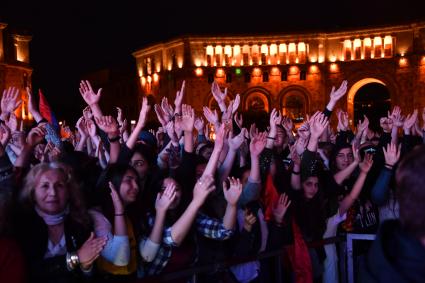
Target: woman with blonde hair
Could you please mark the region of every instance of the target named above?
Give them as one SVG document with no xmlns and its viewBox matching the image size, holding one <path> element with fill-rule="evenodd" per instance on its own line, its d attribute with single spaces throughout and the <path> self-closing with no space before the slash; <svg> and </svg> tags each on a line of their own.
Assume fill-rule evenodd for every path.
<svg viewBox="0 0 425 283">
<path fill-rule="evenodd" d="M 80 282 L 83 278 L 91 275 L 93 263 L 99 255 L 106 242 L 106 238 L 95 238 L 89 216 L 84 206 L 84 202 L 70 170 L 66 165 L 59 163 L 42 163 L 33 167 L 26 176 L 23 187 L 19 196 L 19 207 L 16 216 L 16 234 L 25 254 L 29 271 L 30 282 Z"/>
</svg>

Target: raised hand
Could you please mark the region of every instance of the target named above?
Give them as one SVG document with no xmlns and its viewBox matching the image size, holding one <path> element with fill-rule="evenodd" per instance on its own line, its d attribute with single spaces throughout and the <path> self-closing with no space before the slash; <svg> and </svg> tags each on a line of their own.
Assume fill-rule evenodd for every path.
<svg viewBox="0 0 425 283">
<path fill-rule="evenodd" d="M 172 203 L 176 197 L 176 187 L 175 183 L 170 182 L 167 186 L 164 191 L 157 194 L 157 196 L 155 204 L 155 208 L 157 212 L 161 212 L 165 213 Z"/>
<path fill-rule="evenodd" d="M 227 95 L 227 88 L 224 89 L 224 92 L 222 92 L 218 84 L 214 81 L 212 84 L 211 91 L 212 94 L 215 99 L 219 105 L 225 103 L 225 99 Z M 220 108 L 221 110 L 221 105 Z"/>
<path fill-rule="evenodd" d="M 28 86 L 26 89 L 28 96 L 28 109 L 36 121 L 40 121 L 42 118 L 42 117 L 36 105 L 31 89 Z"/>
<path fill-rule="evenodd" d="M 204 133 L 205 122 L 202 117 L 198 117 L 195 120 L 194 125 L 195 129 L 199 132 L 197 133 L 200 134 Z"/>
<path fill-rule="evenodd" d="M 310 124 L 308 122 L 304 122 L 298 129 L 297 131 L 299 138 L 303 139 L 304 141 L 308 141 L 308 140 L 310 136 Z"/>
<path fill-rule="evenodd" d="M 83 80 L 80 82 L 80 86 L 79 90 L 81 95 L 85 101 L 89 106 L 95 105 L 99 103 L 102 93 L 102 88 L 98 89 L 97 93 L 94 91 L 89 81 L 87 80 Z"/>
<path fill-rule="evenodd" d="M 358 128 L 358 132 L 362 132 L 368 129 L 369 123 L 369 121 L 366 115 L 364 115 L 364 119 L 363 121 L 359 121 L 358 127 L 356 128 Z"/>
<path fill-rule="evenodd" d="M 19 107 L 22 102 L 19 96 L 19 89 L 15 87 L 9 87 L 3 91 L 3 94 L 0 105 L 1 105 L 1 109 L 2 115 L 7 115 L 12 112 Z"/>
<path fill-rule="evenodd" d="M 229 146 L 229 148 L 233 150 L 233 151 L 237 151 L 240 147 L 244 141 L 247 134 L 247 129 L 245 128 L 243 128 L 240 133 L 232 138 L 229 138 L 228 142 Z"/>
<path fill-rule="evenodd" d="M 161 107 L 160 105 L 156 104 L 155 103 L 154 108 L 155 112 L 157 116 L 158 120 L 164 128 L 166 126 L 169 121 L 168 119 L 167 121 L 167 117 L 165 113 Z"/>
<path fill-rule="evenodd" d="M 233 101 L 232 108 L 232 115 L 236 113 L 239 107 L 240 103 L 240 96 L 238 93 Z"/>
<path fill-rule="evenodd" d="M 338 129 L 340 129 L 342 131 L 347 131 L 349 126 L 348 115 L 348 113 L 343 111 L 339 111 L 337 114 L 338 120 Z"/>
<path fill-rule="evenodd" d="M 207 176 L 203 176 L 199 179 L 195 185 L 193 192 L 193 201 L 200 206 L 202 205 L 207 197 L 211 192 L 215 190 L 214 180 L 212 176 L 208 175 Z"/>
<path fill-rule="evenodd" d="M 327 127 L 329 123 L 329 122 L 326 116 L 322 113 L 321 112 L 317 114 L 317 111 L 316 114 L 312 117 L 314 117 L 310 126 L 310 128 L 311 136 L 317 139 L 318 138 L 319 138 Z"/>
<path fill-rule="evenodd" d="M 203 107 L 203 113 L 208 122 L 214 125 L 218 125 L 219 117 L 218 119 L 218 114 L 216 110 L 212 111 L 207 107 Z"/>
<path fill-rule="evenodd" d="M 87 137 L 88 137 L 89 134 L 86 126 L 85 119 L 84 117 L 80 117 L 76 124 L 76 127 L 82 138 Z"/>
<path fill-rule="evenodd" d="M 275 134 L 276 136 L 276 126 L 279 125 L 280 125 L 282 118 L 279 112 L 275 109 L 273 109 L 270 115 L 270 120 L 269 118 L 270 126 L 270 136 L 274 137 Z"/>
<path fill-rule="evenodd" d="M 347 91 L 348 80 L 344 80 L 341 84 L 339 88 L 336 90 L 335 91 L 335 86 L 333 86 L 330 94 L 330 100 L 334 102 L 337 102 L 340 98 L 344 96 Z"/>
<path fill-rule="evenodd" d="M 94 120 L 88 119 L 90 120 L 85 120 L 86 126 L 88 132 L 90 137 L 94 138 L 96 135 L 96 127 L 94 122 L 92 121 Z"/>
<path fill-rule="evenodd" d="M 150 111 L 150 107 L 148 104 L 148 99 L 145 97 L 143 97 L 142 102 L 142 106 L 140 111 L 138 120 L 136 126 L 136 128 L 140 130 L 145 126 L 149 111 Z"/>
<path fill-rule="evenodd" d="M 359 165 L 360 171 L 367 174 L 371 168 L 373 164 L 373 157 L 372 155 L 367 153 L 367 155 L 366 153 L 363 160 Z"/>
<path fill-rule="evenodd" d="M 168 135 L 173 142 L 178 143 L 179 140 L 175 130 L 175 126 L 173 121 L 170 121 L 166 124 L 165 128 Z"/>
<path fill-rule="evenodd" d="M 168 121 L 171 120 L 174 115 L 174 110 L 170 104 L 168 103 L 168 99 L 167 97 L 163 97 L 161 101 L 161 107 L 165 114 L 165 117 Z"/>
<path fill-rule="evenodd" d="M 101 130 L 108 134 L 108 136 L 114 137 L 112 136 L 117 136 L 119 133 L 118 125 L 115 119 L 111 116 L 103 116 L 99 118 L 97 117 L 95 117 L 95 119 L 96 123 Z"/>
<path fill-rule="evenodd" d="M 395 165 L 400 158 L 401 150 L 401 143 L 398 147 L 396 144 L 392 143 L 388 143 L 387 146 L 387 148 L 383 147 L 383 151 L 385 159 L 385 164 L 391 166 L 391 167 Z"/>
<path fill-rule="evenodd" d="M 234 100 L 230 101 L 229 105 L 226 110 L 223 114 L 221 119 L 223 123 L 226 122 L 230 120 L 231 121 L 233 113 L 233 107 L 234 101 L 232 101 Z"/>
<path fill-rule="evenodd" d="M 403 127 L 404 122 L 404 118 L 401 114 L 401 109 L 399 106 L 395 106 L 391 114 L 389 114 L 389 118 L 393 121 L 395 127 L 396 126 L 398 128 Z"/>
<path fill-rule="evenodd" d="M 90 268 L 94 261 L 99 257 L 100 253 L 103 249 L 106 244 L 107 240 L 107 237 L 101 237 L 95 238 L 95 236 L 93 232 L 91 232 L 90 236 L 81 247 L 77 252 L 81 267 L 86 270 Z"/>
<path fill-rule="evenodd" d="M 223 182 L 223 190 L 224 196 L 226 200 L 229 205 L 236 206 L 240 196 L 242 192 L 242 185 L 239 179 L 238 178 L 228 177 L 228 182 L 229 180 L 230 187 L 228 187 L 226 182 Z"/>
<path fill-rule="evenodd" d="M 299 157 L 305 150 L 308 143 L 308 138 L 306 139 L 300 137 L 295 143 L 294 146 L 296 152 Z"/>
<path fill-rule="evenodd" d="M 111 191 L 111 196 L 114 208 L 114 213 L 117 214 L 124 214 L 124 206 L 120 196 L 119 195 L 115 187 L 112 183 L 113 182 L 109 182 L 108 184 Z"/>
<path fill-rule="evenodd" d="M 258 130 L 254 122 L 253 124 L 251 124 L 249 132 L 250 139 L 252 139 L 259 134 Z"/>
<path fill-rule="evenodd" d="M 415 123 L 417 119 L 418 114 L 418 110 L 416 108 L 413 113 L 408 115 L 405 120 L 403 124 L 403 129 L 406 130 L 410 130 L 413 126 Z"/>
<path fill-rule="evenodd" d="M 280 195 L 278 200 L 275 203 L 272 208 L 272 212 L 274 217 L 275 222 L 279 225 L 282 225 L 283 223 L 285 213 L 286 215 L 287 210 L 291 203 L 291 202 L 288 197 L 285 193 L 284 193 Z"/>
<path fill-rule="evenodd" d="M 291 133 L 292 133 L 292 132 L 294 125 L 292 119 L 288 118 L 290 117 L 285 116 L 283 117 L 282 118 L 282 125 L 286 132 Z"/>
<path fill-rule="evenodd" d="M 175 126 L 176 124 L 177 129 L 188 132 L 192 132 L 193 130 L 195 120 L 195 116 L 194 109 L 189 105 L 183 104 L 182 107 L 182 115 L 176 117 Z"/>
<path fill-rule="evenodd" d="M 242 114 L 235 113 L 234 116 L 234 120 L 236 124 L 239 128 L 240 129 L 242 129 L 243 123 L 243 118 Z"/>
<path fill-rule="evenodd" d="M 244 228 L 247 232 L 251 232 L 253 226 L 256 222 L 257 220 L 256 216 L 246 210 L 244 212 L 244 222 L 243 226 Z"/>
<path fill-rule="evenodd" d="M 35 147 L 35 146 L 43 141 L 45 136 L 47 135 L 47 131 L 44 127 L 40 126 L 32 128 L 27 137 L 27 144 L 31 146 L 31 147 Z"/>
<path fill-rule="evenodd" d="M 83 112 L 83 116 L 85 120 L 87 120 L 92 119 L 93 115 L 93 114 L 89 106 L 88 106 L 84 108 Z"/>
<path fill-rule="evenodd" d="M 224 143 L 225 137 L 226 137 L 228 133 L 228 128 L 227 130 L 224 124 L 222 124 L 216 131 L 216 135 L 214 147 L 215 148 L 221 151 L 222 147 L 223 149 Z"/>
<path fill-rule="evenodd" d="M 175 101 L 174 100 L 175 108 L 176 113 L 180 113 L 181 108 L 183 99 L 185 92 L 185 81 L 183 81 L 180 91 L 177 91 Z"/>
<path fill-rule="evenodd" d="M 264 149 L 266 145 L 267 141 L 266 136 L 267 138 L 267 133 L 265 132 L 257 134 L 255 134 L 251 139 L 251 141 L 249 147 L 251 156 L 255 156 L 258 157 Z"/>
</svg>

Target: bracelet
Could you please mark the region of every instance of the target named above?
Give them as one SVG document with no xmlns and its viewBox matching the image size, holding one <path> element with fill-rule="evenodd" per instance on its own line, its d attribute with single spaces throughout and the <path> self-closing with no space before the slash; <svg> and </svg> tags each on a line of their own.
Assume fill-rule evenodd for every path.
<svg viewBox="0 0 425 283">
<path fill-rule="evenodd" d="M 76 252 L 66 253 L 66 260 L 67 266 L 69 270 L 74 270 L 79 264 L 80 263 L 78 255 Z"/>
<path fill-rule="evenodd" d="M 267 139 L 276 140 L 276 138 L 270 137 L 268 135 Z"/>
<path fill-rule="evenodd" d="M 300 171 L 296 172 L 297 171 L 292 171 L 292 174 L 296 175 L 300 175 L 301 172 Z"/>
<path fill-rule="evenodd" d="M 120 214 L 114 214 L 114 216 L 124 216 L 126 214 L 122 213 Z"/>
<path fill-rule="evenodd" d="M 394 165 L 392 165 L 385 163 L 386 168 L 387 167 L 391 167 L 392 170 L 393 166 Z"/>
<path fill-rule="evenodd" d="M 48 121 L 44 118 L 41 119 L 41 120 L 37 122 L 37 126 L 38 125 L 41 123 L 48 123 Z"/>
<path fill-rule="evenodd" d="M 118 142 L 119 141 L 121 137 L 120 136 L 116 136 L 118 137 L 110 138 L 108 136 L 108 140 L 110 143 L 114 142 Z"/>
</svg>

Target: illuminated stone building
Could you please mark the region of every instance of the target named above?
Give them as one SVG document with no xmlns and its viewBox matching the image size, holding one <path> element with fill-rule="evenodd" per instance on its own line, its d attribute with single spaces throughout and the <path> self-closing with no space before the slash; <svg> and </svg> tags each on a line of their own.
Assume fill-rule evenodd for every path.
<svg viewBox="0 0 425 283">
<path fill-rule="evenodd" d="M 27 121 L 33 120 L 33 118 L 27 109 L 28 98 L 25 89 L 27 86 L 31 86 L 31 82 L 32 68 L 30 67 L 29 44 L 31 40 L 31 36 L 19 34 L 16 33 L 8 27 L 8 25 L 4 23 L 0 23 L 0 91 L 2 94 L 4 89 L 13 86 L 19 88 L 21 91 L 21 97 L 23 102 L 19 109 L 17 109 L 15 113 L 18 118 Z"/>
<path fill-rule="evenodd" d="M 338 106 L 348 111 L 351 121 L 359 119 L 364 112 L 384 116 L 390 105 L 399 105 L 406 110 L 425 106 L 425 21 L 403 25 L 387 26 L 344 31 L 307 33 L 280 35 L 245 36 L 183 37 L 146 47 L 133 53 L 136 60 L 142 95 L 152 95 L 157 103 L 163 95 L 173 99 L 182 81 L 186 80 L 187 91 L 185 102 L 193 105 L 199 113 L 204 105 L 214 106 L 214 100 L 210 92 L 211 82 L 215 80 L 223 87 L 228 87 L 230 100 L 238 93 L 242 96 L 240 110 L 245 111 L 253 111 L 264 110 L 268 112 L 273 108 L 280 109 L 295 120 L 301 121 L 304 115 L 324 107 L 333 86 L 339 86 L 343 79 L 348 79 L 348 93 Z M 384 89 L 384 94 L 376 96 L 356 95 L 362 88 L 374 83 Z"/>
</svg>

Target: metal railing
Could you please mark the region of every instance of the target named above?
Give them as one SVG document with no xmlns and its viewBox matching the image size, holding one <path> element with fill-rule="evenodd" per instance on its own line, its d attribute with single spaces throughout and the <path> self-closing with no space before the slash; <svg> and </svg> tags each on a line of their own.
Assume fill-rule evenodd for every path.
<svg viewBox="0 0 425 283">
<path fill-rule="evenodd" d="M 199 266 L 195 266 L 187 269 L 175 272 L 146 277 L 138 280 L 137 283 L 166 282 L 181 279 L 187 279 L 191 278 L 193 283 L 197 283 L 197 275 L 204 273 L 213 273 L 223 271 L 232 266 L 241 264 L 253 261 L 276 258 L 276 282 L 282 282 L 282 256 L 284 249 L 269 251 L 260 253 L 254 256 L 233 258 L 223 261 Z M 339 236 L 341 237 L 333 237 L 314 242 L 308 242 L 307 245 L 310 248 L 314 248 L 330 244 L 345 242 L 345 237 Z"/>
</svg>

